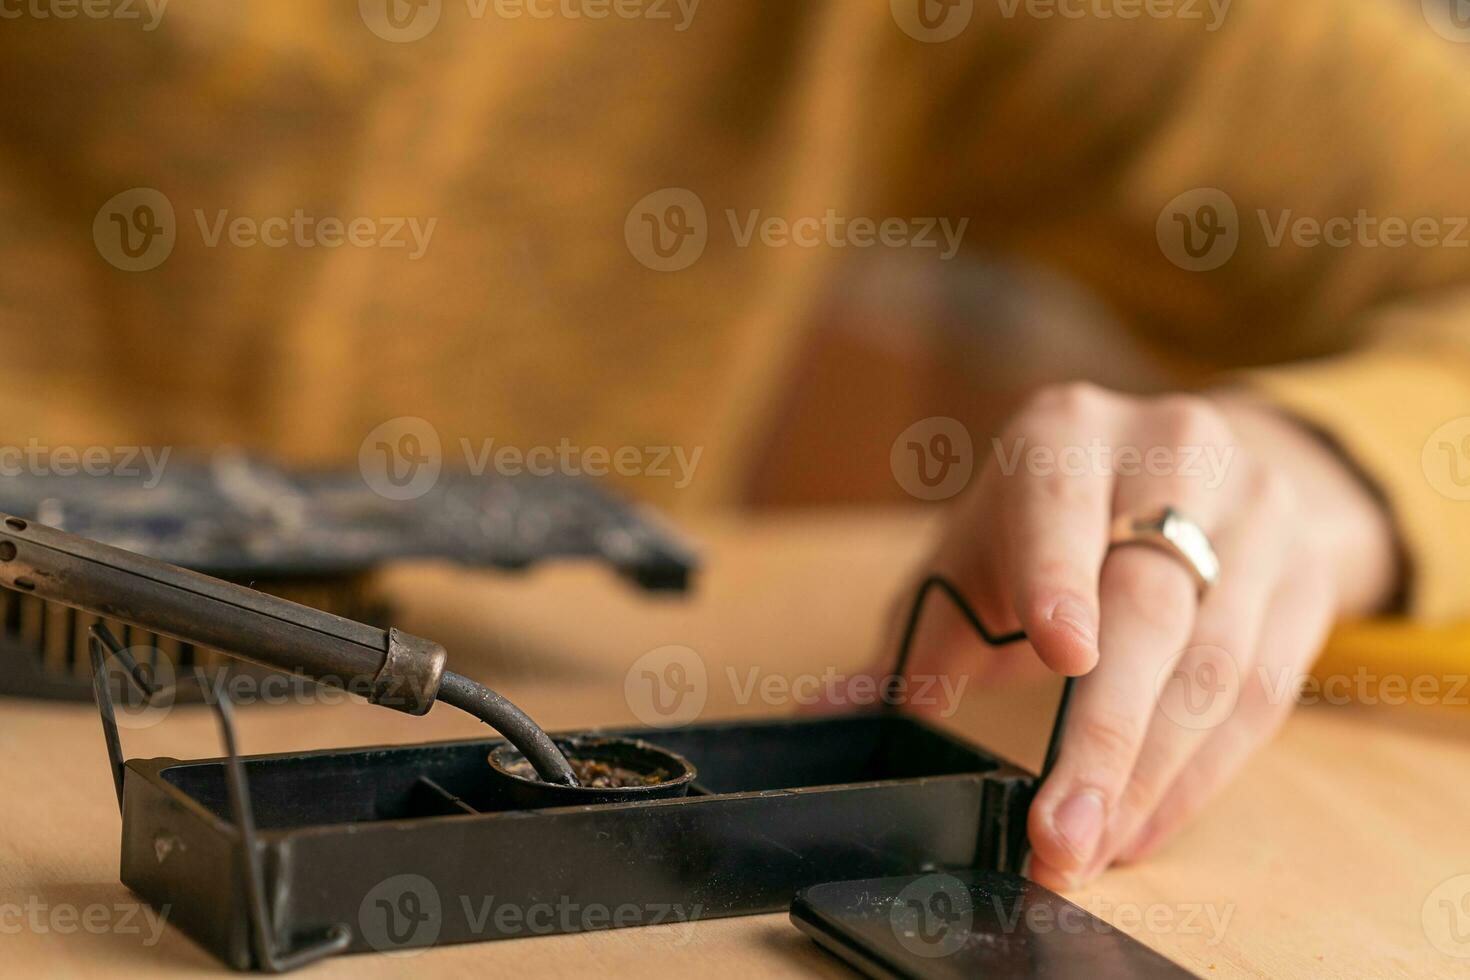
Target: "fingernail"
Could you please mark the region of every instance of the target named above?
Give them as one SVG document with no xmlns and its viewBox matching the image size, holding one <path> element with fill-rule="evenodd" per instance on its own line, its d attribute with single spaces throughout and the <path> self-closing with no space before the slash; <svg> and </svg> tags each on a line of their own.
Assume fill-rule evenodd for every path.
<svg viewBox="0 0 1470 980">
<path fill-rule="evenodd" d="M 1097 846 L 1104 828 L 1105 808 L 1101 796 L 1094 791 L 1084 791 L 1065 800 L 1055 811 L 1052 822 L 1053 826 L 1064 845 L 1071 853 L 1080 867 L 1087 867 Z"/>
<path fill-rule="evenodd" d="M 1050 621 L 1063 625 L 1072 630 L 1085 640 L 1088 644 L 1095 647 L 1097 643 L 1097 629 L 1092 609 L 1075 597 L 1067 596 L 1059 600 L 1052 610 L 1049 617 Z"/>
</svg>

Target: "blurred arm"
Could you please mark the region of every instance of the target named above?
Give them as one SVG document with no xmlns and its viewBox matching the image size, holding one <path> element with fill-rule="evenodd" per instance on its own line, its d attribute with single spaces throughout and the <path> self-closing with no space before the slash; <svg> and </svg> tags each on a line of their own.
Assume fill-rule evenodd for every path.
<svg viewBox="0 0 1470 980">
<path fill-rule="evenodd" d="M 1380 490 L 1391 509 L 1410 562 L 1410 612 L 1428 620 L 1470 614 L 1470 502 L 1470 457 L 1470 424 L 1444 426 L 1470 415 L 1470 186 L 1463 176 L 1470 140 L 1470 45 L 1453 44 L 1432 30 L 1417 3 L 1235 0 L 1218 23 L 1207 4 L 1188 4 L 1202 19 L 1037 16 L 978 1 L 966 37 L 946 45 L 909 45 L 954 94 L 920 122 L 944 178 L 904 183 L 939 194 L 927 203 L 964 201 L 984 248 L 1035 257 L 1066 270 L 1098 292 L 1185 376 L 1207 382 L 1224 369 L 1246 369 L 1249 384 L 1333 440 Z"/>
</svg>

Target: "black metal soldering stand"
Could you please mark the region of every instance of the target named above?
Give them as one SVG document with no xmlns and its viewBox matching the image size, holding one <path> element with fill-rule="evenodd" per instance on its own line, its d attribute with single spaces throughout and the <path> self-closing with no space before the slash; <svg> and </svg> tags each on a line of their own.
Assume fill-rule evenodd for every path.
<svg viewBox="0 0 1470 980">
<path fill-rule="evenodd" d="M 900 680 L 905 677 L 912 650 L 928 596 L 937 589 L 947 596 L 979 637 L 990 647 L 1001 647 L 1026 641 L 1027 637 L 1023 630 L 997 635 L 987 627 L 957 587 L 945 576 L 934 574 L 924 579 L 918 588 L 910 608 L 893 670 L 887 681 L 885 700 L 888 710 L 900 710 L 901 702 L 896 689 Z M 1039 789 L 1052 772 L 1059 753 L 1068 715 L 1076 678 L 1068 677 L 1064 684 L 1050 734 L 1044 759 L 1036 784 Z"/>
</svg>

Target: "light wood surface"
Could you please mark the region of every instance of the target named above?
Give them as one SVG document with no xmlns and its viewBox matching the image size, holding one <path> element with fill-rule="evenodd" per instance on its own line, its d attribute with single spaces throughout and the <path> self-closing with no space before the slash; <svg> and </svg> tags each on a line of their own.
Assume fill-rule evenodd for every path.
<svg viewBox="0 0 1470 980">
<path fill-rule="evenodd" d="M 1470 870 L 1470 717 L 1461 708 L 1304 707 L 1209 813 L 1149 864 L 1112 871 L 1071 898 L 1204 977 L 1450 978 L 1470 975 L 1470 962 L 1438 950 L 1425 934 L 1424 915 L 1443 915 L 1437 886 Z M 622 693 L 625 670 L 643 652 L 672 643 L 696 649 L 711 673 L 704 719 L 788 713 L 791 707 L 740 697 L 750 671 L 792 677 L 865 663 L 892 595 L 923 548 L 928 524 L 905 514 L 858 514 L 706 525 L 698 529 L 709 565 L 694 600 L 648 599 L 600 569 L 558 566 L 516 578 L 425 564 L 385 572 L 382 585 L 401 602 L 400 626 L 445 641 L 454 667 L 495 684 L 551 729 L 637 722 Z M 0 757 L 7 777 L 0 804 L 0 974 L 12 976 L 141 976 L 222 974 L 225 967 L 170 928 L 150 944 L 150 925 L 117 879 L 118 821 L 95 712 L 88 706 L 0 702 Z M 782 914 L 580 935 L 445 947 L 410 957 L 354 956 L 318 964 L 307 975 L 318 977 L 438 976 L 491 977 L 849 975 L 793 929 Z M 359 703 L 255 707 L 240 711 L 242 746 L 246 753 L 481 736 L 483 727 L 445 707 L 417 720 Z M 1056 694 L 1051 685 L 969 693 L 946 724 L 1028 766 L 1036 763 Z M 128 757 L 217 755 L 212 718 L 200 709 L 178 707 L 160 725 L 123 732 Z"/>
</svg>

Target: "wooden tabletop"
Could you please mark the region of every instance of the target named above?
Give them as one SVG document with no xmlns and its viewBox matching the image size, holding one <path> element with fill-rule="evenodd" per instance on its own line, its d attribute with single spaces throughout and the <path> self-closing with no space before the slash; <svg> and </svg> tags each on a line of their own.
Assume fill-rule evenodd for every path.
<svg viewBox="0 0 1470 980">
<path fill-rule="evenodd" d="M 1463 708 L 1353 707 L 1304 707 L 1208 813 L 1153 861 L 1112 872 L 1068 897 L 1204 977 L 1450 978 L 1469 975 L 1470 936 L 1470 770 L 1470 714 Z M 514 577 L 426 564 L 394 568 L 381 581 L 400 606 L 399 626 L 444 641 L 456 669 L 494 684 L 550 729 L 638 723 L 622 685 L 629 666 L 647 651 L 673 644 L 697 650 L 712 678 L 702 719 L 779 715 L 794 710 L 780 699 L 746 696 L 751 676 L 790 678 L 858 667 L 869 658 L 887 606 L 922 549 L 930 525 L 912 515 L 871 513 L 710 524 L 698 528 L 708 566 L 691 600 L 647 598 L 601 569 L 561 566 Z M 96 716 L 91 706 L 0 701 L 0 755 L 7 778 L 0 800 L 0 972 L 15 976 L 139 976 L 219 974 L 226 968 L 181 934 L 158 924 L 118 882 L 119 822 Z M 458 977 L 722 976 L 849 976 L 778 915 L 430 949 L 412 957 L 351 956 L 313 966 L 308 975 L 322 978 L 427 975 Z M 481 737 L 482 726 L 443 706 L 420 720 L 351 701 L 343 704 L 254 706 L 238 713 L 245 753 Z M 1036 765 L 1057 691 L 1051 683 L 1001 691 L 970 691 L 945 725 L 1026 765 Z M 181 705 L 155 725 L 122 732 L 128 757 L 219 755 L 211 716 Z"/>
</svg>

